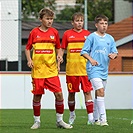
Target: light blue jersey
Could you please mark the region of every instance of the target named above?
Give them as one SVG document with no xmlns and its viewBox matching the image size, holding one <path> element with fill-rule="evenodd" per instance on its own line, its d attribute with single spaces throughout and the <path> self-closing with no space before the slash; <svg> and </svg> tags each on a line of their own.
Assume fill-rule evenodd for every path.
<svg viewBox="0 0 133 133">
<path fill-rule="evenodd" d="M 109 60 L 110 60 L 108 56 L 111 53 L 118 53 L 114 39 L 111 35 L 107 34 L 106 34 L 103 36 L 102 37 L 100 36 L 95 32 L 93 33 L 91 33 L 87 38 L 82 49 L 81 54 L 82 55 L 86 53 L 87 54 L 92 58 L 98 62 L 98 65 L 96 66 L 92 66 L 89 60 L 87 63 L 86 68 L 88 76 L 89 79 L 96 78 L 100 78 L 104 80 L 106 80 L 108 76 L 108 70 Z"/>
</svg>

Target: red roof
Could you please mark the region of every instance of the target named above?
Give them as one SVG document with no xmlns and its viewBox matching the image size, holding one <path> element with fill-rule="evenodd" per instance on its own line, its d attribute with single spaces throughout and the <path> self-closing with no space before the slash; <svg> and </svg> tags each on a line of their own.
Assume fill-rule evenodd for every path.
<svg viewBox="0 0 133 133">
<path fill-rule="evenodd" d="M 109 25 L 107 32 L 108 33 L 112 35 L 114 37 L 115 41 L 116 41 L 132 34 L 133 34 L 133 16 L 130 17 L 125 19 L 121 21 L 114 24 Z"/>
</svg>

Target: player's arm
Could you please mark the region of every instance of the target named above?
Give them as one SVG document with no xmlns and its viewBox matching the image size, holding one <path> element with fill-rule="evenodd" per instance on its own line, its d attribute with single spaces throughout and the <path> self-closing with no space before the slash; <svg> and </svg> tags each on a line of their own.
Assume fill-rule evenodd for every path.
<svg viewBox="0 0 133 133">
<path fill-rule="evenodd" d="M 116 53 L 111 53 L 107 56 L 111 59 L 116 59 L 118 54 Z"/>
<path fill-rule="evenodd" d="M 33 68 L 33 62 L 31 58 L 30 50 L 25 49 L 25 53 L 27 60 L 27 66 L 31 68 Z"/>
<path fill-rule="evenodd" d="M 80 55 L 82 56 L 88 60 L 89 60 L 93 67 L 94 66 L 98 65 L 98 62 L 92 58 L 86 53 Z"/>
<path fill-rule="evenodd" d="M 60 70 L 60 64 L 63 63 L 62 50 L 60 49 L 56 49 L 57 59 L 57 66 L 59 72 Z"/>
</svg>

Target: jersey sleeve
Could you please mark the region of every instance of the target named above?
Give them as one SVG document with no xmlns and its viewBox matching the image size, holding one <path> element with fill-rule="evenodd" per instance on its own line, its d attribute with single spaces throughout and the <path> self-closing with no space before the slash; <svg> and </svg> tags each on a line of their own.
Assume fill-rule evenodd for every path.
<svg viewBox="0 0 133 133">
<path fill-rule="evenodd" d="M 85 41 L 85 42 L 80 54 L 82 55 L 88 53 L 86 54 L 90 54 L 91 50 L 92 42 L 91 44 L 92 36 L 90 34 Z"/>
<path fill-rule="evenodd" d="M 68 45 L 67 36 L 67 32 L 64 32 L 62 39 L 61 49 L 62 47 L 62 49 L 66 49 L 67 45 Z"/>
<path fill-rule="evenodd" d="M 27 50 L 31 50 L 32 48 L 33 41 L 33 37 L 32 30 L 29 35 L 27 45 L 26 43 L 26 48 Z"/>
<path fill-rule="evenodd" d="M 110 53 L 118 53 L 116 46 L 116 44 L 114 38 L 111 36 L 110 35 L 111 39 L 111 48 Z"/>
<path fill-rule="evenodd" d="M 55 47 L 56 49 L 60 49 L 61 48 L 60 43 L 60 39 L 58 31 L 56 33 L 56 42 L 54 43 L 56 43 Z"/>
</svg>

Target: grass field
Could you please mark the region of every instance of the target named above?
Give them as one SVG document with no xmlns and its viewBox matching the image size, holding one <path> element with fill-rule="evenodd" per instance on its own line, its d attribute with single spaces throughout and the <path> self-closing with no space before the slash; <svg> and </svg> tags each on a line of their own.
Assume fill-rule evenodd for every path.
<svg viewBox="0 0 133 133">
<path fill-rule="evenodd" d="M 133 124 L 131 127 L 131 121 L 133 118 L 133 111 L 131 110 L 107 110 L 107 114 L 109 126 L 108 127 L 104 127 L 96 126 L 97 125 L 90 126 L 86 125 L 87 119 L 86 110 L 82 109 L 80 109 L 76 110 L 76 117 L 77 115 L 75 122 L 73 126 L 73 129 L 60 129 L 55 126 L 55 110 L 50 110 L 42 109 L 41 112 L 41 125 L 40 129 L 35 130 L 31 130 L 30 127 L 33 123 L 33 117 L 32 115 L 33 113 L 31 109 L 1 109 L 0 112 L 0 133 L 58 133 L 56 132 L 61 133 L 133 133 Z M 68 122 L 69 115 L 69 111 L 67 110 L 65 110 L 64 115 L 64 121 L 67 122 Z"/>
</svg>

